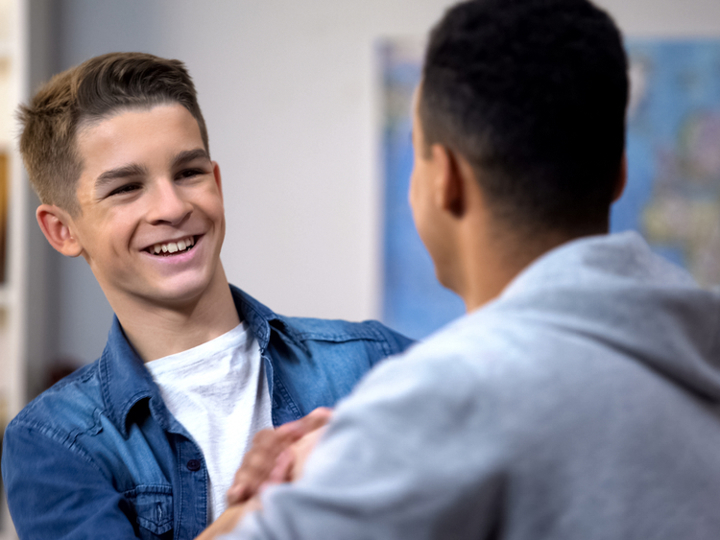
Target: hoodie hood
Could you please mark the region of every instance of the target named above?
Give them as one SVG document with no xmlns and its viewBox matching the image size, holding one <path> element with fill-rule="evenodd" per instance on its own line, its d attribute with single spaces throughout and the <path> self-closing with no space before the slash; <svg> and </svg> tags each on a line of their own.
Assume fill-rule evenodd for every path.
<svg viewBox="0 0 720 540">
<path fill-rule="evenodd" d="M 535 261 L 512 281 L 497 300 L 487 306 L 487 311 L 518 317 L 534 324 L 554 326 L 600 342 L 644 364 L 689 390 L 715 402 L 720 401 L 720 292 L 700 288 L 688 273 L 653 253 L 647 244 L 636 232 L 626 232 L 618 234 L 589 237 L 567 243 L 547 253 Z"/>
</svg>

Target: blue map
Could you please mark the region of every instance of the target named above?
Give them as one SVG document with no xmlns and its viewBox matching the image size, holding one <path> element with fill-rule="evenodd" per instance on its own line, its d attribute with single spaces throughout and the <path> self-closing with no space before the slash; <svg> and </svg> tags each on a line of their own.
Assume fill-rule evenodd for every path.
<svg viewBox="0 0 720 540">
<path fill-rule="evenodd" d="M 720 285 L 720 40 L 660 41 L 631 40 L 626 44 L 630 60 L 631 97 L 628 114 L 628 184 L 624 195 L 612 210 L 611 225 L 612 231 L 637 230 L 646 238 L 655 251 L 689 270 L 703 286 Z M 410 110 L 413 92 L 420 78 L 422 44 L 413 40 L 384 41 L 379 48 L 383 79 L 384 115 L 383 131 L 384 213 L 383 322 L 414 338 L 422 338 L 463 313 L 463 303 L 456 295 L 440 286 L 435 277 L 432 262 L 414 228 L 407 198 L 412 162 Z"/>
</svg>

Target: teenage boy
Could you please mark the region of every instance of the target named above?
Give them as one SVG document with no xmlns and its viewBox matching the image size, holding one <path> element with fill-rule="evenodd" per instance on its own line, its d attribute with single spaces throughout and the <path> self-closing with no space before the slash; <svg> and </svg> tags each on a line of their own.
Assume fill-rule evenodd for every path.
<svg viewBox="0 0 720 540">
<path fill-rule="evenodd" d="M 415 159 L 409 194 L 416 226 L 434 261 L 438 280 L 464 298 L 468 314 L 394 361 L 378 366 L 338 407 L 298 481 L 269 488 L 261 498 L 263 509 L 249 513 L 236 531 L 224 537 L 243 540 L 620 539 L 710 540 L 720 538 L 720 295 L 699 289 L 687 273 L 656 256 L 636 233 L 608 234 L 609 208 L 625 184 L 624 131 L 628 87 L 626 58 L 620 34 L 609 16 L 585 0 L 477 0 L 452 7 L 431 34 L 414 113 L 413 136 Z"/>
<path fill-rule="evenodd" d="M 145 54 L 119 53 L 96 57 L 51 79 L 20 112 L 24 128 L 19 145 L 32 183 L 42 202 L 36 218 L 49 243 L 63 255 L 85 257 L 116 315 L 102 358 L 68 377 L 33 401 L 10 423 L 5 434 L 2 470 L 12 517 L 21 539 L 193 538 L 224 510 L 226 491 L 250 441 L 258 430 L 295 420 L 322 406 L 333 406 L 376 361 L 406 348 L 410 341 L 375 322 L 356 323 L 282 317 L 228 283 L 219 257 L 225 232 L 220 168 L 210 157 L 207 132 L 192 82 L 182 63 Z"/>
</svg>

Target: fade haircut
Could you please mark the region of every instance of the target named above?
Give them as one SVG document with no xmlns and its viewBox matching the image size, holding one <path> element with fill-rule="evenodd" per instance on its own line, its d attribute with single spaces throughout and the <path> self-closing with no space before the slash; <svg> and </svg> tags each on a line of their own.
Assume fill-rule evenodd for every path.
<svg viewBox="0 0 720 540">
<path fill-rule="evenodd" d="M 81 211 L 75 194 L 83 166 L 77 147 L 77 133 L 84 125 L 104 119 L 120 111 L 135 108 L 149 108 L 156 105 L 177 103 L 186 108 L 197 121 L 205 149 L 209 153 L 207 129 L 197 99 L 196 91 L 190 75 L 182 62 L 142 53 L 111 53 L 90 59 L 82 64 L 56 75 L 39 90 L 27 106 L 20 106 L 18 115 L 22 128 L 20 150 L 33 188 L 43 203 L 54 204 L 75 215 Z"/>
<path fill-rule="evenodd" d="M 577 235 L 607 231 L 609 210 L 617 186 L 625 144 L 625 114 L 628 97 L 627 61 L 620 32 L 609 15 L 586 0 L 474 0 L 451 7 L 432 31 L 425 57 L 418 113 L 425 137 L 425 152 L 437 142 L 464 156 L 473 168 L 494 217 L 519 232 L 558 231 Z"/>
</svg>

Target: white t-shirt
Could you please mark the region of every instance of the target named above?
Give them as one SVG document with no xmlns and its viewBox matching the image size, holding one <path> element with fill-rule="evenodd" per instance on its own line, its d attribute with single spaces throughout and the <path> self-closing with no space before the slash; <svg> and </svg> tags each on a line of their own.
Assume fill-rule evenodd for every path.
<svg viewBox="0 0 720 540">
<path fill-rule="evenodd" d="M 270 398 L 268 385 L 261 359 L 259 345 L 244 322 L 231 331 L 194 348 L 149 362 L 146 366 L 160 389 L 161 395 L 170 412 L 186 428 L 203 452 L 209 475 L 209 523 L 217 518 L 226 508 L 226 494 L 245 453 L 250 447 L 254 434 L 261 429 L 272 427 Z"/>
</svg>

